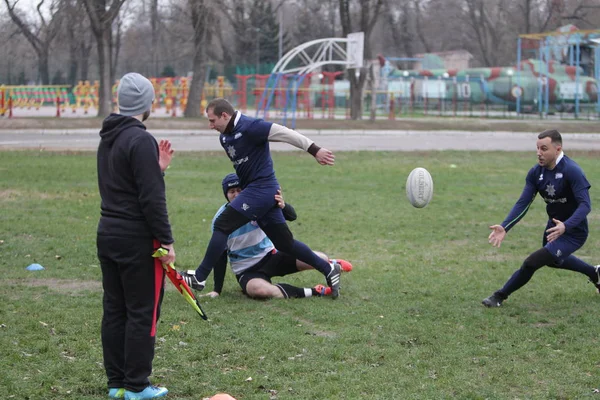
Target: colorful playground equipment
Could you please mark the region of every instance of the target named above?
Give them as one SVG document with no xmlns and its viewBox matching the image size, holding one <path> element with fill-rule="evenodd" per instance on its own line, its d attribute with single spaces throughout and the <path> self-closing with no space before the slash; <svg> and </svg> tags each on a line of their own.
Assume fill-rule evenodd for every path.
<svg viewBox="0 0 600 400">
<path fill-rule="evenodd" d="M 0 116 L 8 114 L 11 118 L 13 108 L 22 108 L 39 110 L 42 106 L 50 104 L 56 107 L 57 112 L 57 116 L 60 116 L 60 111 L 64 112 L 64 106 L 69 103 L 69 86 L 56 85 L 54 86 L 38 86 L 0 85 Z"/>
<path fill-rule="evenodd" d="M 374 112 L 376 117 L 394 119 L 403 115 L 432 115 L 496 116 L 537 114 L 541 117 L 556 113 L 568 118 L 600 118 L 600 30 L 580 30 L 570 25 L 553 32 L 521 35 L 518 40 L 517 62 L 513 65 L 500 67 L 452 69 L 444 68 L 442 62 L 432 62 L 420 69 L 400 69 L 393 64 L 394 58 L 381 57 L 377 60 L 367 60 L 368 65 L 378 67 L 372 83 L 368 82 L 363 91 L 363 112 Z M 216 97 L 228 97 L 241 112 L 252 112 L 270 119 L 280 119 L 294 128 L 296 118 L 350 118 L 350 82 L 345 78 L 347 66 L 349 73 L 367 73 L 368 69 L 359 67 L 358 60 L 363 61 L 359 42 L 350 37 L 320 39 L 305 43 L 287 53 L 275 66 L 271 74 L 236 74 L 230 83 L 224 76 L 218 76 L 214 81 L 205 83 L 201 103 L 202 111 L 209 100 Z M 44 106 L 55 106 L 58 117 L 70 106 L 73 113 L 97 107 L 98 97 L 98 82 L 80 81 L 75 87 L 61 86 L 0 86 L 0 115 L 12 116 L 12 110 L 20 108 L 38 109 Z M 186 107 L 191 82 L 189 77 L 150 78 L 156 91 L 153 111 L 159 115 L 174 117 L 182 115 Z M 112 88 L 114 110 L 117 111 L 117 80 Z M 333 64 L 340 66 L 343 71 L 328 72 L 322 67 Z M 313 47 L 317 50 L 308 52 Z"/>
<path fill-rule="evenodd" d="M 600 113 L 600 43 L 600 30 L 578 30 L 574 25 L 567 25 L 554 32 L 520 35 L 518 45 L 517 64 L 504 67 L 454 69 L 435 68 L 415 70 L 401 70 L 391 67 L 388 60 L 380 58 L 383 80 L 395 91 L 396 87 L 403 97 L 418 96 L 429 99 L 469 99 L 473 102 L 487 102 L 491 104 L 507 105 L 511 109 L 517 112 L 535 112 L 547 114 L 553 112 L 572 112 L 576 115 L 580 113 L 580 104 L 595 105 L 596 112 Z M 522 53 L 535 55 L 537 57 L 522 60 Z"/>
<path fill-rule="evenodd" d="M 73 114 L 81 112 L 85 115 L 89 113 L 91 108 L 97 108 L 99 84 L 98 80 L 93 82 L 87 81 L 80 81 L 73 87 L 67 85 L 51 86 L 0 86 L 0 116 L 13 117 L 13 110 L 21 109 L 38 110 L 42 107 L 56 107 L 56 116 L 60 117 L 69 107 Z M 150 78 L 155 90 L 155 101 L 153 105 L 153 111 L 176 117 L 179 109 L 182 114 L 187 106 L 187 100 L 189 93 L 189 79 L 185 77 L 175 77 L 171 78 Z M 231 85 L 226 82 L 224 76 L 219 76 L 214 83 L 205 84 L 202 100 L 202 107 L 206 106 L 207 100 L 216 97 L 231 97 L 233 93 Z M 117 100 L 117 91 L 119 80 L 112 85 L 112 95 L 113 111 L 118 113 Z"/>
</svg>

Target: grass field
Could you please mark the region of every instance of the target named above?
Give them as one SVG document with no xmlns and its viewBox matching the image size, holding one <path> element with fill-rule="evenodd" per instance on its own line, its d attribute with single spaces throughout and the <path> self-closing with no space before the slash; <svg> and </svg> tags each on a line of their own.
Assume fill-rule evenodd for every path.
<svg viewBox="0 0 600 400">
<path fill-rule="evenodd" d="M 583 275 L 546 268 L 539 271 L 528 285 L 513 295 L 500 309 L 485 309 L 479 301 L 501 286 L 529 253 L 539 247 L 545 222 L 544 207 L 540 198 L 498 250 L 487 244 L 488 225 L 501 222 L 520 194 L 526 171 L 535 163 L 535 153 L 481 152 L 444 152 L 428 153 L 358 152 L 338 153 L 335 168 L 320 167 L 305 153 L 275 153 L 275 166 L 287 200 L 294 205 L 300 217 L 291 226 L 295 236 L 313 248 L 354 262 L 354 271 L 342 277 L 342 295 L 336 302 L 328 298 L 258 301 L 244 298 L 230 272 L 221 298 L 201 300 L 210 320 L 201 321 L 175 290 L 168 290 L 163 303 L 152 382 L 170 388 L 169 399 L 201 399 L 223 391 L 239 399 L 560 399 L 600 398 L 599 295 Z M 106 390 L 99 331 L 101 315 L 101 273 L 95 253 L 95 231 L 99 213 L 99 197 L 96 184 L 95 153 L 0 152 L 0 203 L 2 210 L 0 229 L 0 395 L 7 399 L 105 399 Z M 178 153 L 166 177 L 169 212 L 176 240 L 177 266 L 194 269 L 202 257 L 209 237 L 211 217 L 224 200 L 219 180 L 232 168 L 222 153 Z M 406 200 L 403 181 L 416 165 L 429 169 L 435 182 L 433 202 L 424 209 L 413 209 Z M 591 193 L 593 205 L 600 206 L 600 165 L 597 153 L 566 152 L 581 164 L 593 186 Z M 590 215 L 590 239 L 577 255 L 596 264 L 600 242 L 600 214 L 594 209 Z M 319 273 L 310 271 L 280 280 L 301 286 L 311 286 L 324 281 Z M 44 265 L 45 271 L 32 272 L 24 269 L 33 262 Z"/>
</svg>

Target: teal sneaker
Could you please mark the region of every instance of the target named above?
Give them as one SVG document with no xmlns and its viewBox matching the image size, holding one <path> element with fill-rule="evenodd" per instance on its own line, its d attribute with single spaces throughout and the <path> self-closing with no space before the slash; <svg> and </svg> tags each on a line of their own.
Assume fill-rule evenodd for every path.
<svg viewBox="0 0 600 400">
<path fill-rule="evenodd" d="M 167 388 L 154 386 L 150 386 L 146 387 L 143 391 L 139 392 L 133 392 L 125 389 L 124 400 L 141 400 L 152 399 L 166 396 L 168 392 Z"/>
<path fill-rule="evenodd" d="M 123 388 L 110 388 L 109 390 L 108 397 L 112 399 L 124 399 L 125 395 L 125 389 Z"/>
</svg>

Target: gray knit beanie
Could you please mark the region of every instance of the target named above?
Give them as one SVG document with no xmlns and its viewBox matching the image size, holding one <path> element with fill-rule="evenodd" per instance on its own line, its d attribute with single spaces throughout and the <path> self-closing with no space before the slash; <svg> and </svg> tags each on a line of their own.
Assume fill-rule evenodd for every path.
<svg viewBox="0 0 600 400">
<path fill-rule="evenodd" d="M 128 73 L 121 78 L 121 79 L 117 89 L 119 110 L 121 115 L 130 116 L 140 115 L 147 111 L 151 110 L 152 103 L 155 97 L 152 83 L 146 78 L 140 74 L 136 73 Z"/>
</svg>

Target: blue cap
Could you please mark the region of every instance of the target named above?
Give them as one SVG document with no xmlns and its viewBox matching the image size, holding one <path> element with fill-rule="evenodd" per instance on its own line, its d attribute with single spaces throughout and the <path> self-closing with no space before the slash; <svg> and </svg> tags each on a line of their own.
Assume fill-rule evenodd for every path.
<svg viewBox="0 0 600 400">
<path fill-rule="evenodd" d="M 223 193 L 226 199 L 228 200 L 227 195 L 227 191 L 232 188 L 240 187 L 241 185 L 238 176 L 234 173 L 232 173 L 227 175 L 223 178 L 222 183 Z"/>
</svg>

